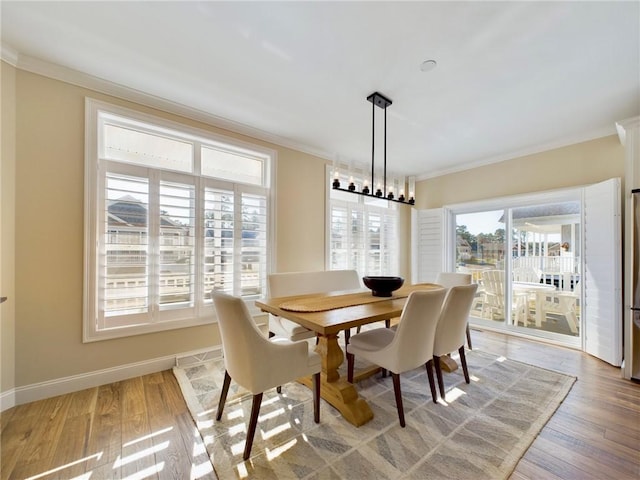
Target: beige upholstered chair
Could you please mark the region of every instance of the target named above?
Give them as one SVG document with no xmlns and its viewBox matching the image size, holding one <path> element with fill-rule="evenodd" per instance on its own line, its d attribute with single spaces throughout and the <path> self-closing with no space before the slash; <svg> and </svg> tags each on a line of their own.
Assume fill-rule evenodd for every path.
<svg viewBox="0 0 640 480">
<path fill-rule="evenodd" d="M 298 272 L 278 273 L 268 275 L 269 297 L 280 297 L 345 290 L 350 290 L 362 288 L 357 270 L 330 270 L 326 271 Z M 269 331 L 271 336 L 280 336 L 295 341 L 316 337 L 314 332 L 287 319 L 271 315 L 269 315 Z"/>
<path fill-rule="evenodd" d="M 242 299 L 214 291 L 212 295 L 223 345 L 225 372 L 225 376 L 215 420 L 221 419 L 231 379 L 253 394 L 253 400 L 243 459 L 249 458 L 255 433 L 263 392 L 269 389 L 308 375 L 314 375 L 314 421 L 319 423 L 320 376 L 321 364 L 320 355 L 310 351 L 307 342 L 293 342 L 279 337 L 269 340 L 259 330 Z"/>
<path fill-rule="evenodd" d="M 386 328 L 380 328 L 363 332 L 352 336 L 347 349 L 348 371 L 348 381 L 353 382 L 354 356 L 363 358 L 391 372 L 393 380 L 396 403 L 400 424 L 404 428 L 405 422 L 400 383 L 400 374 L 424 364 L 428 374 L 433 402 L 437 401 L 432 368 L 433 362 L 433 344 L 436 327 L 445 293 L 444 289 L 433 290 L 412 292 L 406 301 L 397 330 Z"/>
<path fill-rule="evenodd" d="M 435 283 L 442 286 L 448 290 L 452 287 L 457 286 L 464 285 L 468 285 L 472 283 L 472 274 L 468 273 L 462 273 L 440 272 L 437 276 Z M 472 346 L 470 332 L 468 323 L 467 321 L 466 332 L 467 344 L 469 349 L 472 349 Z"/>
<path fill-rule="evenodd" d="M 442 308 L 435 333 L 435 338 L 433 348 L 433 358 L 441 396 L 444 400 L 445 395 L 443 379 L 440 364 L 440 357 L 458 350 L 466 383 L 470 382 L 464 349 L 466 327 L 470 310 L 477 288 L 477 284 L 471 284 L 452 287 L 448 292 Z"/>
</svg>

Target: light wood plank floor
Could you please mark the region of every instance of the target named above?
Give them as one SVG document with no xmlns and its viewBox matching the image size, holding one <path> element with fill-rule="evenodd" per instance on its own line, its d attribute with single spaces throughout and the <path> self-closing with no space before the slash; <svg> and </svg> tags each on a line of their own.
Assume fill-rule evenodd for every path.
<svg viewBox="0 0 640 480">
<path fill-rule="evenodd" d="M 202 441 L 188 412 L 175 379 L 170 371 L 157 373 L 15 407 L 1 413 L 1 479 L 68 479 L 72 478 L 111 479 L 214 478 Z M 474 347 L 513 359 L 577 376 L 578 380 L 570 393 L 519 463 L 511 480 L 536 479 L 640 479 L 640 385 L 620 378 L 620 370 L 587 355 L 571 350 L 494 333 L 472 330 Z"/>
</svg>

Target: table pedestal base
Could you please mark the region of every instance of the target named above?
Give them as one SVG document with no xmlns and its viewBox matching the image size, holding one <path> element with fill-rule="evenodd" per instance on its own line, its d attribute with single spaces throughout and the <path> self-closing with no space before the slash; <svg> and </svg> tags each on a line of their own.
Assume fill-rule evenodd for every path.
<svg viewBox="0 0 640 480">
<path fill-rule="evenodd" d="M 442 371 L 451 372 L 455 371 L 458 367 L 457 362 L 449 356 L 445 355 L 440 357 L 440 363 Z"/>
<path fill-rule="evenodd" d="M 335 382 L 327 382 L 324 374 L 321 374 L 321 397 L 341 412 L 344 418 L 355 426 L 360 426 L 370 421 L 373 417 L 373 412 L 365 400 L 359 397 L 354 386 L 345 380 L 341 379 Z M 312 389 L 312 380 L 310 376 L 300 379 L 300 382 Z"/>
<path fill-rule="evenodd" d="M 344 360 L 344 354 L 338 342 L 338 334 L 331 334 L 327 335 L 319 335 L 316 351 L 322 359 L 321 382 L 321 397 L 340 411 L 346 420 L 356 426 L 362 425 L 373 419 L 373 413 L 370 407 L 364 399 L 360 398 L 354 385 L 341 378 L 338 369 Z M 312 387 L 311 378 L 300 379 L 303 384 Z"/>
</svg>

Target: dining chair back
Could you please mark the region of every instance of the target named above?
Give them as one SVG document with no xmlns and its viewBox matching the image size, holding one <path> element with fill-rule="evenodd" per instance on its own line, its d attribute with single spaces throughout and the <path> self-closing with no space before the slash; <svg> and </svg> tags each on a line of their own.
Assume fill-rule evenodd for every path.
<svg viewBox="0 0 640 480">
<path fill-rule="evenodd" d="M 250 454 L 258 418 L 263 392 L 301 377 L 314 375 L 314 421 L 319 422 L 320 377 L 321 363 L 320 357 L 317 353 L 310 351 L 307 342 L 294 342 L 278 337 L 272 340 L 267 339 L 260 331 L 241 298 L 214 291 L 212 295 L 222 342 L 225 373 L 216 419 L 221 419 L 231 379 L 254 395 L 244 454 L 245 461 Z"/>
<path fill-rule="evenodd" d="M 350 290 L 358 289 L 362 287 L 357 270 L 329 270 L 325 271 L 291 272 L 271 274 L 267 276 L 269 297 L 280 297 L 318 293 L 325 293 L 333 291 Z M 271 336 L 280 336 L 295 341 L 302 340 L 315 337 L 316 333 L 288 319 L 269 315 L 269 331 Z"/>
<path fill-rule="evenodd" d="M 467 273 L 440 272 L 437 276 L 435 283 L 442 286 L 447 289 L 456 286 L 473 284 L 472 273 Z M 466 332 L 467 344 L 469 349 L 473 349 L 472 348 L 471 336 L 469 326 L 467 321 Z"/>
<path fill-rule="evenodd" d="M 470 383 L 464 348 L 466 328 L 471 307 L 477 288 L 477 284 L 471 284 L 452 287 L 447 293 L 440 315 L 435 332 L 433 350 L 434 363 L 439 385 L 440 395 L 444 400 L 445 394 L 442 373 L 440 365 L 440 357 L 449 354 L 458 349 L 466 383 Z"/>
<path fill-rule="evenodd" d="M 435 283 L 442 286 L 447 289 L 449 289 L 454 286 L 467 285 L 472 283 L 472 274 L 468 273 L 441 272 L 439 272 L 436 278 Z"/>
<path fill-rule="evenodd" d="M 441 288 L 430 290 L 412 292 L 405 303 L 397 329 L 381 328 L 365 331 L 351 337 L 351 341 L 347 346 L 348 372 L 348 380 L 353 383 L 354 356 L 361 357 L 391 372 L 393 380 L 396 403 L 400 424 L 404 428 L 405 423 L 400 383 L 400 374 L 424 364 L 427 370 L 431 389 L 432 399 L 436 401 L 435 385 L 432 371 L 434 336 L 446 290 Z"/>
</svg>

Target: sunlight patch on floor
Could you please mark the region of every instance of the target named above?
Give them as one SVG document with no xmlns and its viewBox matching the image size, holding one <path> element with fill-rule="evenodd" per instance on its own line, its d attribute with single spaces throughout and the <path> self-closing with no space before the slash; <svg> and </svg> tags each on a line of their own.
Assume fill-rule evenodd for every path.
<svg viewBox="0 0 640 480">
<path fill-rule="evenodd" d="M 288 450 L 294 447 L 297 443 L 297 439 L 294 438 L 288 442 L 272 450 L 266 447 L 266 456 L 268 461 L 271 461 L 281 455 Z"/>
<path fill-rule="evenodd" d="M 262 433 L 262 437 L 265 441 L 266 440 L 273 437 L 278 434 L 292 428 L 291 424 L 288 422 L 286 422 L 269 430 Z"/>
<path fill-rule="evenodd" d="M 114 464 L 113 468 L 116 469 L 122 466 L 140 459 L 146 456 L 155 454 L 155 453 L 165 449 L 169 447 L 170 441 L 166 441 L 135 453 L 125 457 L 118 456 Z"/>
<path fill-rule="evenodd" d="M 81 463 L 91 460 L 91 459 L 100 460 L 103 454 L 103 451 L 98 453 L 85 457 L 55 468 L 51 469 L 47 471 L 31 477 L 25 480 L 36 480 L 43 477 L 66 469 Z"/>
<path fill-rule="evenodd" d="M 126 447 L 131 446 L 139 442 L 153 438 L 169 432 L 174 429 L 172 428 L 174 427 L 168 427 L 168 428 L 157 431 L 145 436 L 144 436 L 123 444 L 123 447 Z"/>
<path fill-rule="evenodd" d="M 190 480 L 196 480 L 200 478 L 204 477 L 208 475 L 214 471 L 211 462 L 207 461 L 197 465 L 193 463 L 190 474 Z"/>
<path fill-rule="evenodd" d="M 153 476 L 163 470 L 165 462 L 160 462 L 156 464 L 141 470 L 133 474 L 126 477 L 122 477 L 122 480 L 142 480 L 148 477 Z"/>
</svg>

